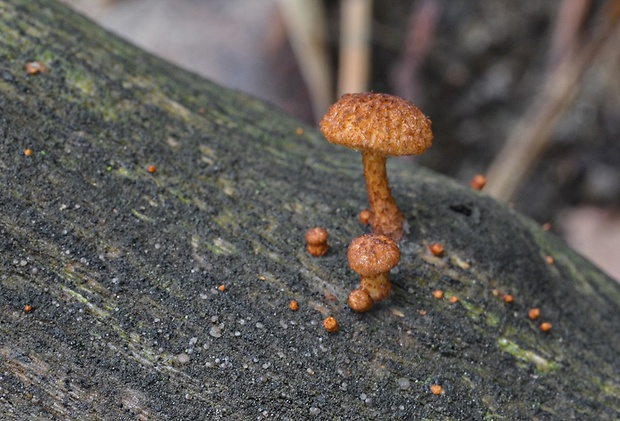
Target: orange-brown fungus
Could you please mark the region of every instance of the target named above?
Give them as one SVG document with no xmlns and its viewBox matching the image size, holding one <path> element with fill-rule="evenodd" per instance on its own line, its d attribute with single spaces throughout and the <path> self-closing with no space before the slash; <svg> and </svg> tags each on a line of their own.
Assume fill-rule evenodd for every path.
<svg viewBox="0 0 620 421">
<path fill-rule="evenodd" d="M 540 324 L 540 329 L 541 331 L 546 332 L 550 331 L 552 327 L 552 324 L 548 322 L 544 322 Z"/>
<path fill-rule="evenodd" d="M 485 186 L 487 181 L 485 176 L 481 174 L 477 174 L 471 179 L 470 183 L 470 187 L 473 189 L 478 190 L 482 190 L 484 186 Z"/>
<path fill-rule="evenodd" d="M 31 75 L 35 75 L 39 73 L 43 73 L 47 72 L 48 69 L 45 63 L 34 61 L 26 63 L 25 68 L 27 73 Z"/>
<path fill-rule="evenodd" d="M 339 329 L 339 325 L 335 317 L 331 316 L 324 319 L 323 324 L 327 332 L 333 333 L 338 331 Z"/>
<path fill-rule="evenodd" d="M 548 256 L 546 257 L 546 261 L 549 265 L 553 265 L 554 263 L 554 258 L 552 256 Z"/>
<path fill-rule="evenodd" d="M 325 255 L 329 249 L 327 242 L 328 238 L 328 234 L 326 229 L 321 227 L 316 227 L 308 230 L 305 235 L 305 239 L 307 244 L 306 248 L 309 254 L 316 257 Z"/>
<path fill-rule="evenodd" d="M 24 150 L 24 155 L 28 157 L 31 156 L 32 156 L 33 152 L 32 149 L 29 148 Z"/>
<path fill-rule="evenodd" d="M 431 253 L 432 254 L 439 257 L 443 255 L 445 250 L 444 249 L 443 245 L 439 243 L 432 243 L 428 248 Z"/>
<path fill-rule="evenodd" d="M 441 386 L 437 384 L 434 384 L 430 386 L 430 391 L 435 395 L 440 395 L 442 392 L 443 391 L 442 386 Z"/>
<path fill-rule="evenodd" d="M 365 289 L 359 288 L 354 290 L 349 294 L 348 299 L 348 304 L 351 309 L 357 312 L 365 312 L 371 309 L 373 305 L 373 301 L 371 297 Z"/>
<path fill-rule="evenodd" d="M 444 292 L 442 290 L 438 289 L 432 292 L 433 297 L 437 299 L 443 299 L 444 297 Z"/>
<path fill-rule="evenodd" d="M 456 296 L 452 296 L 449 301 L 453 304 L 458 302 L 459 300 L 458 296 L 454 295 Z"/>
<path fill-rule="evenodd" d="M 299 305 L 297 301 L 295 300 L 291 300 L 289 303 L 289 309 L 292 311 L 297 311 L 299 309 Z"/>
<path fill-rule="evenodd" d="M 32 310 L 32 306 L 30 305 L 25 305 L 24 307 L 24 311 L 27 312 L 31 312 Z"/>
<path fill-rule="evenodd" d="M 353 240 L 349 247 L 347 256 L 349 264 L 352 270 L 361 276 L 360 287 L 366 291 L 374 302 L 386 299 L 391 294 L 391 283 L 388 277 L 388 272 L 397 265 L 400 259 L 400 252 L 398 247 L 394 241 L 388 236 L 376 234 L 366 234 Z"/>
<path fill-rule="evenodd" d="M 364 209 L 359 213 L 359 217 L 358 217 L 361 224 L 366 225 L 369 223 L 371 216 L 371 214 L 369 210 L 368 209 Z"/>
<path fill-rule="evenodd" d="M 540 309 L 538 308 L 533 308 L 528 311 L 528 317 L 532 320 L 537 320 L 540 316 Z"/>
<path fill-rule="evenodd" d="M 386 169 L 386 156 L 420 155 L 432 144 L 431 121 L 413 104 L 398 97 L 379 93 L 344 94 L 338 101 L 331 106 L 320 122 L 320 128 L 326 139 L 330 142 L 361 151 L 371 216 L 369 221 L 374 233 L 386 235 L 397 242 L 403 237 L 404 216 L 398 208 L 393 198 L 389 187 Z"/>
<path fill-rule="evenodd" d="M 148 165 L 147 171 L 150 173 L 155 173 L 156 171 L 156 167 L 154 165 L 150 165 L 149 167 Z"/>
<path fill-rule="evenodd" d="M 504 294 L 502 298 L 505 303 L 513 303 L 514 301 L 514 297 L 510 294 Z"/>
</svg>

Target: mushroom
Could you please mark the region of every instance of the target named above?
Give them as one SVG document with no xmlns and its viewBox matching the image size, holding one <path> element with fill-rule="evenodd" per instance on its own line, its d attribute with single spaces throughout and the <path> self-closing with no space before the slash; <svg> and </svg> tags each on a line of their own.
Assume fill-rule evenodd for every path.
<svg viewBox="0 0 620 421">
<path fill-rule="evenodd" d="M 306 248 L 309 254 L 316 257 L 322 256 L 326 254 L 329 247 L 327 243 L 328 237 L 328 233 L 326 229 L 321 227 L 316 227 L 308 230 L 305 235 L 306 243 L 307 243 Z"/>
<path fill-rule="evenodd" d="M 355 311 L 360 313 L 365 312 L 371 309 L 374 303 L 368 292 L 362 288 L 358 288 L 350 292 L 348 297 L 348 301 L 349 307 Z"/>
<path fill-rule="evenodd" d="M 361 276 L 359 288 L 351 293 L 353 297 L 350 296 L 350 301 L 356 301 L 361 293 L 356 291 L 361 290 L 368 294 L 373 303 L 379 301 L 386 299 L 390 294 L 391 290 L 391 284 L 388 278 L 388 272 L 399 263 L 400 256 L 400 252 L 398 247 L 394 241 L 387 236 L 373 233 L 364 235 L 356 238 L 350 244 L 347 255 L 349 264 L 352 270 Z M 357 309 L 352 306 L 355 311 Z"/>
<path fill-rule="evenodd" d="M 404 217 L 398 208 L 390 192 L 386 169 L 386 159 L 388 155 L 396 156 L 419 155 L 432 145 L 431 121 L 414 105 L 398 97 L 377 93 L 344 94 L 338 101 L 331 106 L 320 122 L 320 128 L 326 139 L 330 142 L 361 151 L 371 216 L 370 223 L 374 233 L 386 235 L 398 242 L 402 237 Z"/>
</svg>

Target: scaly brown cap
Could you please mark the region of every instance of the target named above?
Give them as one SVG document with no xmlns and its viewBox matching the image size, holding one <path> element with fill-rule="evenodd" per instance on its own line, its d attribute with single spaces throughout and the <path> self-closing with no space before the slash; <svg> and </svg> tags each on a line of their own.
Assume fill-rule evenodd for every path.
<svg viewBox="0 0 620 421">
<path fill-rule="evenodd" d="M 343 95 L 339 100 L 330 107 L 320 123 L 320 130 L 329 142 L 359 150 L 364 150 L 386 156 L 419 155 L 432 145 L 433 135 L 431 129 L 431 121 L 414 104 L 395 96 L 378 93 L 356 93 Z"/>
<path fill-rule="evenodd" d="M 362 276 L 375 276 L 387 272 L 398 264 L 400 257 L 400 252 L 398 247 L 392 239 L 384 235 L 374 234 L 367 234 L 356 238 L 350 244 L 347 255 L 349 264 L 352 270 Z"/>
</svg>

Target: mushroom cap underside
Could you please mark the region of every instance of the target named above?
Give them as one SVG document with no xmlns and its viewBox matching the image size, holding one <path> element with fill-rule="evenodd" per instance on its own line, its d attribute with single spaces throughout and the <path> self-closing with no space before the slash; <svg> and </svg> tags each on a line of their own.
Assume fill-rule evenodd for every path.
<svg viewBox="0 0 620 421">
<path fill-rule="evenodd" d="M 408 101 L 392 95 L 377 93 L 356 93 L 343 95 L 338 101 L 331 106 L 321 121 L 320 126 L 321 131 L 329 142 L 359 150 L 363 150 L 387 156 L 419 155 L 431 146 L 433 138 L 430 119 L 423 114 L 420 109 Z"/>
</svg>

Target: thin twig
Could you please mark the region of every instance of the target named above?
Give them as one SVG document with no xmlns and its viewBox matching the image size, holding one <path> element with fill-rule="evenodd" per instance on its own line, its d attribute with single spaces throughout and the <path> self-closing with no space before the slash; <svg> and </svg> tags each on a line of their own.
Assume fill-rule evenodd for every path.
<svg viewBox="0 0 620 421">
<path fill-rule="evenodd" d="M 370 40 L 371 32 L 372 0 L 342 0 L 341 7 L 341 25 L 338 85 L 337 91 L 339 96 L 346 93 L 367 91 L 370 69 Z"/>
<path fill-rule="evenodd" d="M 332 101 L 332 74 L 327 52 L 326 41 L 326 24 L 325 11 L 322 3 L 318 1 L 296 0 L 280 0 L 278 4 L 288 30 L 290 41 L 311 98 L 314 116 L 319 118 L 325 113 Z"/>
<path fill-rule="evenodd" d="M 580 87 L 580 82 L 584 74 L 592 65 L 606 45 L 618 45 L 620 34 L 618 20 L 613 19 L 602 31 L 583 46 L 578 53 L 566 56 L 561 62 L 549 75 L 544 87 L 518 123 L 514 127 L 501 151 L 491 165 L 487 173 L 488 183 L 484 190 L 501 201 L 510 201 L 514 196 L 551 141 L 551 137 L 559 119 L 571 105 Z"/>
</svg>

